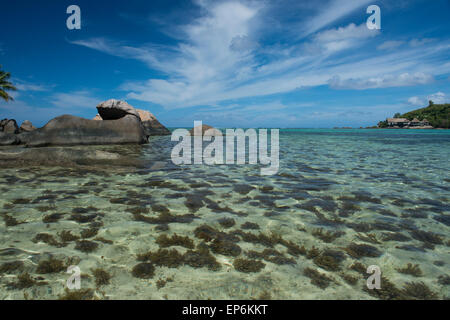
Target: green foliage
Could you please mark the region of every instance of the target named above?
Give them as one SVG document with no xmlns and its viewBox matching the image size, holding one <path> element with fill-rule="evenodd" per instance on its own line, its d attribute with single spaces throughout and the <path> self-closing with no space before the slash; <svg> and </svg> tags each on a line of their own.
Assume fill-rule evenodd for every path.
<svg viewBox="0 0 450 320">
<path fill-rule="evenodd" d="M 427 119 L 430 123 L 430 125 L 436 128 L 450 128 L 450 104 L 434 104 L 431 100 L 428 107 L 423 108 L 419 109 L 405 113 L 402 117 L 412 120 L 414 117 L 420 120 Z"/>
<path fill-rule="evenodd" d="M 388 122 L 386 121 L 381 121 L 378 123 L 378 127 L 380 128 L 384 128 L 388 127 Z"/>
<path fill-rule="evenodd" d="M 8 81 L 10 77 L 10 73 L 5 71 L 1 70 L 2 66 L 0 64 L 0 98 L 4 99 L 6 101 L 14 100 L 6 91 L 8 90 L 13 91 L 17 91 L 16 87 L 14 87 L 12 83 Z"/>
</svg>

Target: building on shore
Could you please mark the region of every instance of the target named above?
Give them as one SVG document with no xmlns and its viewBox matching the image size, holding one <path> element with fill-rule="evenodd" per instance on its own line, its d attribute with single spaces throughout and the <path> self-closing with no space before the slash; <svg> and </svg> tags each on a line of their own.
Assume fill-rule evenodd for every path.
<svg viewBox="0 0 450 320">
<path fill-rule="evenodd" d="M 409 120 L 405 118 L 387 118 L 386 122 L 387 120 L 388 127 L 395 128 L 404 128 L 425 127 L 431 127 L 430 124 L 427 119 L 419 120 L 416 118 Z"/>
</svg>

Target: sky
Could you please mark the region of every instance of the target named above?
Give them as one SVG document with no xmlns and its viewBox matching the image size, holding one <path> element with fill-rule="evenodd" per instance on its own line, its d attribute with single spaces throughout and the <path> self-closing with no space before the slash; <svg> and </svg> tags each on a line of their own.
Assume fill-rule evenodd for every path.
<svg viewBox="0 0 450 320">
<path fill-rule="evenodd" d="M 0 47 L 0 63 L 18 89 L 12 102 L 0 101 L 0 118 L 15 118 L 19 124 L 28 119 L 36 126 L 42 126 L 57 115 L 68 114 L 89 118 L 96 116 L 96 105 L 111 98 L 125 100 L 134 107 L 150 111 L 167 127 L 192 127 L 194 120 L 222 128 L 323 128 L 339 126 L 371 126 L 388 117 L 426 106 L 429 100 L 439 103 L 450 102 L 450 0 L 377 1 L 373 0 L 329 0 L 319 1 L 281 0 L 181 1 L 159 0 L 35 1 L 2 1 Z M 81 29 L 69 30 L 65 24 L 69 16 L 66 12 L 68 5 L 78 5 L 81 11 Z M 370 16 L 366 11 L 369 5 L 380 6 L 381 29 L 369 29 L 365 23 Z"/>
</svg>

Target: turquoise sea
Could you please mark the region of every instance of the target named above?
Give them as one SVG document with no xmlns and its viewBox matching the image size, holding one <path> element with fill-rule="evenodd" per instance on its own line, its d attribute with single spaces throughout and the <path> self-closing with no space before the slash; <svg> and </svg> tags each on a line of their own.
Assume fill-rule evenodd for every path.
<svg viewBox="0 0 450 320">
<path fill-rule="evenodd" d="M 3 161 L 0 176 L 0 299 L 54 299 L 65 298 L 112 299 L 448 299 L 450 295 L 450 130 L 296 129 L 280 130 L 280 167 L 277 175 L 260 176 L 260 165 L 174 165 L 169 157 L 174 144 L 169 137 L 152 137 L 149 144 L 140 146 L 117 146 L 41 148 L 39 157 L 29 156 L 26 161 Z M 381 272 L 381 289 L 368 289 L 366 268 L 371 265 L 378 266 Z M 78 266 L 81 274 L 79 291 L 67 289 L 68 266 Z M 0 153 L 24 152 L 21 148 L 2 147 Z M 76 156 L 87 152 L 96 155 L 87 160 Z"/>
</svg>

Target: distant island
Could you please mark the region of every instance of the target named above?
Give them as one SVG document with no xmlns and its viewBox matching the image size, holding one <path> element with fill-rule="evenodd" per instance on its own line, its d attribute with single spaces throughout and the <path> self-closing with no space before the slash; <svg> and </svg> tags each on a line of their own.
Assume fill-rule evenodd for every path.
<svg viewBox="0 0 450 320">
<path fill-rule="evenodd" d="M 433 101 L 429 101 L 429 105 L 423 108 L 408 112 L 403 115 L 399 113 L 395 114 L 393 118 L 388 118 L 384 121 L 380 121 L 377 126 L 379 128 L 399 128 L 422 129 L 441 128 L 450 129 L 450 104 L 434 104 Z"/>
</svg>

